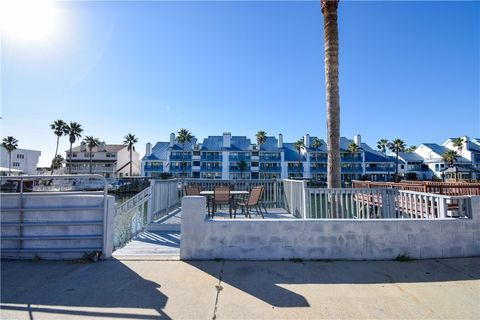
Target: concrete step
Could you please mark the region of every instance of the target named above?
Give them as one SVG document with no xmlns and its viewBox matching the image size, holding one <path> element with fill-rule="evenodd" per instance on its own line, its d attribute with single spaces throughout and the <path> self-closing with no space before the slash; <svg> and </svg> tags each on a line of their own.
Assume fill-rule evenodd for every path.
<svg viewBox="0 0 480 320">
<path fill-rule="evenodd" d="M 180 232 L 180 224 L 169 224 L 157 223 L 153 223 L 149 225 L 148 225 L 146 229 L 147 231 L 151 231 L 151 232 L 155 231 L 170 232 Z"/>
</svg>

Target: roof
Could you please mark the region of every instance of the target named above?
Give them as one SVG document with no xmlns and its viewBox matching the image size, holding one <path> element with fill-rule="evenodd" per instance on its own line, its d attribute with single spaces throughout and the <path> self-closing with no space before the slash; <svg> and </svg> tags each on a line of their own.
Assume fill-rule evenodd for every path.
<svg viewBox="0 0 480 320">
<path fill-rule="evenodd" d="M 447 173 L 464 172 L 480 172 L 480 170 L 474 166 L 470 164 L 455 164 L 454 166 L 450 166 L 440 171 Z"/>
<path fill-rule="evenodd" d="M 394 158 L 392 161 L 391 157 L 384 157 L 386 156 L 382 153 L 378 151 L 372 150 L 371 148 L 367 148 L 369 149 L 367 150 L 364 149 L 365 158 L 365 162 L 376 162 L 374 163 L 383 162 L 394 162 L 395 160 Z M 364 145 L 363 143 L 362 146 Z"/>
<path fill-rule="evenodd" d="M 407 162 L 423 162 L 424 158 L 419 155 L 415 153 L 405 152 L 400 152 L 398 157 Z"/>
<path fill-rule="evenodd" d="M 437 154 L 441 157 L 444 153 L 451 150 L 443 146 L 441 146 L 435 143 L 423 143 L 421 144 L 427 147 L 433 151 L 433 152 Z"/>
<path fill-rule="evenodd" d="M 327 152 L 327 146 L 326 142 L 322 139 L 320 139 L 317 137 L 311 137 L 309 138 L 309 142 L 310 148 L 309 146 L 308 150 L 322 152 Z M 320 146 L 321 147 L 315 148 L 312 147 L 313 142 L 317 139 L 319 139 L 321 143 Z"/>
<path fill-rule="evenodd" d="M 467 150 L 476 152 L 480 152 L 480 144 L 475 143 L 475 141 L 468 141 L 467 144 Z M 474 139 L 477 140 L 478 142 L 478 139 Z"/>
<path fill-rule="evenodd" d="M 107 144 L 104 146 L 105 150 L 102 150 L 98 151 L 99 147 L 94 147 L 92 150 L 92 152 L 118 152 L 120 150 L 127 147 L 127 145 L 117 144 Z M 80 152 L 89 151 L 88 147 L 84 146 L 87 148 L 83 150 L 81 149 L 82 145 L 80 145 L 72 148 L 72 152 Z M 64 151 L 67 152 L 69 152 L 69 150 Z"/>
<path fill-rule="evenodd" d="M 145 156 L 142 160 L 152 160 L 150 161 L 157 160 L 167 160 L 167 153 L 169 146 L 169 142 L 157 142 L 153 148 L 151 153 L 149 156 Z"/>
<path fill-rule="evenodd" d="M 209 151 L 222 151 L 226 150 L 233 151 L 250 151 L 251 141 L 247 137 L 243 136 L 231 136 L 231 146 L 227 148 L 223 146 L 223 136 L 210 136 L 204 140 L 202 146 L 202 150 Z"/>
<path fill-rule="evenodd" d="M 192 150 L 194 145 L 196 144 L 197 140 L 196 138 L 191 138 L 193 139 L 189 142 L 185 142 L 185 144 L 175 141 L 174 145 L 171 148 L 170 146 L 170 150 L 175 151 L 181 151 L 186 150 L 190 151 Z M 169 143 L 168 144 L 169 146 Z"/>
<path fill-rule="evenodd" d="M 266 142 L 262 145 L 261 146 L 261 151 L 272 151 L 270 152 L 276 151 L 280 151 L 278 147 L 278 141 L 276 137 L 272 136 L 267 136 L 266 138 Z"/>
<path fill-rule="evenodd" d="M 299 154 L 297 149 L 295 148 L 295 144 L 293 143 L 284 143 L 283 146 L 284 153 L 285 157 L 285 161 L 304 161 L 306 160 L 304 155 L 302 153 L 299 159 Z"/>
</svg>

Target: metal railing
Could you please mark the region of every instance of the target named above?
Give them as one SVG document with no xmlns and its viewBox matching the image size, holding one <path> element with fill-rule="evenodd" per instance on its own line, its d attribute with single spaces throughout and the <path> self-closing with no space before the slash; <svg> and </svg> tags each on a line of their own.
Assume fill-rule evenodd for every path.
<svg viewBox="0 0 480 320">
<path fill-rule="evenodd" d="M 34 256 L 50 258 L 55 255 L 61 258 L 67 256 L 89 254 L 96 252 L 108 255 L 111 253 L 111 242 L 109 238 L 112 232 L 109 222 L 109 204 L 107 193 L 107 182 L 105 178 L 99 175 L 52 175 L 48 176 L 34 176 L 0 177 L 2 191 L 9 191 L 1 193 L 1 225 L 2 257 L 19 258 L 30 258 Z M 89 181 L 96 181 L 102 185 L 102 191 L 96 192 L 85 192 L 75 191 L 75 188 L 67 188 L 72 183 L 65 183 L 64 179 L 71 182 L 79 178 L 85 178 Z"/>
<path fill-rule="evenodd" d="M 182 193 L 181 182 L 183 180 L 176 179 L 164 180 L 156 179 L 150 181 L 151 183 L 150 187 L 151 191 L 151 198 L 148 210 L 148 215 L 147 219 L 148 223 L 168 214 L 180 206 L 181 197 Z"/>
<path fill-rule="evenodd" d="M 305 199 L 306 199 L 305 193 L 306 189 L 306 181 L 285 179 L 281 181 L 282 183 L 284 193 L 285 205 L 285 209 L 290 213 L 297 218 L 304 219 L 310 217 L 307 207 Z"/>
</svg>

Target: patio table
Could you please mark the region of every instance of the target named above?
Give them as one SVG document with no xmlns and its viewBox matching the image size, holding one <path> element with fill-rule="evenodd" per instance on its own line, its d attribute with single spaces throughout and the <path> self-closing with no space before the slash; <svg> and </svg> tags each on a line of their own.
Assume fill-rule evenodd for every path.
<svg viewBox="0 0 480 320">
<path fill-rule="evenodd" d="M 230 193 L 231 196 L 235 198 L 235 197 L 240 196 L 244 196 L 249 194 L 249 192 L 247 191 L 231 190 Z M 212 197 L 214 195 L 214 191 L 202 191 L 201 190 L 200 195 L 205 196 L 208 198 Z M 209 203 L 207 200 L 207 204 Z M 210 210 L 208 210 L 209 212 L 210 214 Z M 212 211 L 212 215 L 213 217 L 213 213 Z M 213 212 L 213 207 L 212 210 Z"/>
</svg>

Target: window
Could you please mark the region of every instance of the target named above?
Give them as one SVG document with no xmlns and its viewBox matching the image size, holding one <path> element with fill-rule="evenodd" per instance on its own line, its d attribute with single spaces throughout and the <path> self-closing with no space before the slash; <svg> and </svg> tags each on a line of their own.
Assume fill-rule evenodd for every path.
<svg viewBox="0 0 480 320">
<path fill-rule="evenodd" d="M 24 159 L 24 154 L 17 154 L 16 158 L 19 159 Z"/>
<path fill-rule="evenodd" d="M 200 166 L 200 161 L 193 161 L 193 166 Z"/>
<path fill-rule="evenodd" d="M 107 158 L 115 158 L 116 154 L 115 156 L 115 153 L 113 153 L 107 152 L 106 155 Z"/>
<path fill-rule="evenodd" d="M 72 153 L 72 157 L 77 157 L 77 153 Z"/>
<path fill-rule="evenodd" d="M 19 167 L 20 165 L 20 163 L 18 162 L 13 162 L 13 167 Z"/>
</svg>

